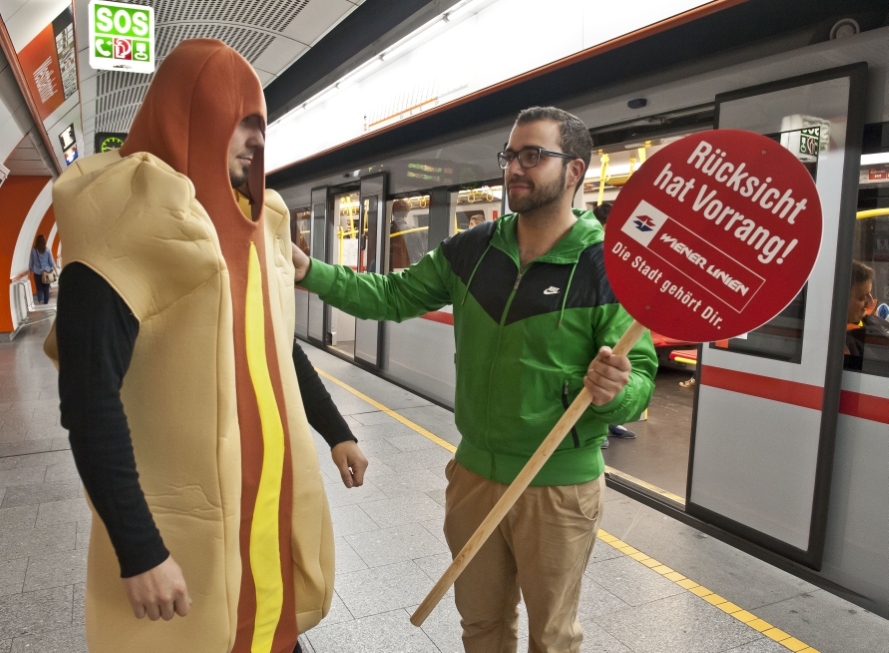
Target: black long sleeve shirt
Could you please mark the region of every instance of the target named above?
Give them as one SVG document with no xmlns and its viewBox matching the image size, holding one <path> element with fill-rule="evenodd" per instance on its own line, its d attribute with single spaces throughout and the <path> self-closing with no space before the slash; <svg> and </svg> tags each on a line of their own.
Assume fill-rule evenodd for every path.
<svg viewBox="0 0 889 653">
<path fill-rule="evenodd" d="M 154 522 L 140 485 L 128 424 L 120 396 L 120 389 L 131 360 L 140 325 L 126 304 L 107 282 L 85 265 L 73 263 L 66 267 L 60 279 L 56 329 L 59 357 L 59 384 L 62 424 L 68 431 L 75 463 L 90 499 L 108 531 L 121 567 L 121 576 L 125 578 L 143 573 L 163 562 L 170 555 Z M 302 349 L 294 342 L 292 355 L 308 421 L 324 438 L 330 447 L 355 438 Z"/>
</svg>

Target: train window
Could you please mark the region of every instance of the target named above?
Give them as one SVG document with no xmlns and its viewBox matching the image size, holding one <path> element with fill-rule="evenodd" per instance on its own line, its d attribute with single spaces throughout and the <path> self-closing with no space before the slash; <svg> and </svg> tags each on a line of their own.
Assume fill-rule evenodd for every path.
<svg viewBox="0 0 889 653">
<path fill-rule="evenodd" d="M 854 244 L 851 283 L 844 354 L 844 368 L 882 376 L 889 376 L 889 152 L 868 158 L 877 159 L 874 164 L 862 166 L 860 180 L 859 203 Z"/>
<path fill-rule="evenodd" d="M 808 285 L 806 285 L 796 298 L 777 316 L 762 326 L 738 338 L 711 343 L 710 347 L 724 349 L 738 353 L 763 357 L 796 364 L 801 364 L 806 310 L 806 297 Z M 827 151 L 830 145 L 830 123 L 817 117 L 797 115 L 789 115 L 782 120 L 782 132 L 765 135 L 777 141 L 794 154 L 810 173 L 817 180 L 819 156 Z"/>
<path fill-rule="evenodd" d="M 291 211 L 291 242 L 295 243 L 304 252 L 308 255 L 310 254 L 310 248 L 309 243 L 310 233 L 311 207 L 303 207 Z"/>
<path fill-rule="evenodd" d="M 490 222 L 499 218 L 502 206 L 502 200 L 503 188 L 501 184 L 478 184 L 451 193 L 450 204 L 453 216 L 448 227 L 448 234 L 452 235 L 471 228 L 483 222 Z"/>
<path fill-rule="evenodd" d="M 397 271 L 402 270 L 419 261 L 428 251 L 429 209 L 430 195 L 426 194 L 394 199 L 390 202 L 389 248 L 389 271 Z"/>
<path fill-rule="evenodd" d="M 326 260 L 326 255 L 324 250 L 325 240 L 325 216 L 326 206 L 324 202 L 313 204 L 313 216 L 311 251 L 311 255 L 322 260 Z"/>
<path fill-rule="evenodd" d="M 361 240 L 359 228 L 360 216 L 359 193 L 356 191 L 335 195 L 333 208 L 334 242 L 334 257 L 333 262 L 340 265 L 347 265 L 357 270 L 360 266 L 361 253 L 359 245 Z"/>
</svg>

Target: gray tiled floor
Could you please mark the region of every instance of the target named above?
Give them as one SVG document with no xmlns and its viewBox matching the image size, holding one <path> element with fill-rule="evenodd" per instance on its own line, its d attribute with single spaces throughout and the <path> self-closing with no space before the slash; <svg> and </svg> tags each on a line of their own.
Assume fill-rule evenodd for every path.
<svg viewBox="0 0 889 653">
<path fill-rule="evenodd" d="M 462 649 L 459 620 L 451 590 L 420 630 L 407 620 L 451 560 L 442 532 L 445 479 L 442 471 L 450 453 L 334 383 L 325 381 L 372 464 L 363 488 L 345 489 L 321 439 L 315 435 L 336 536 L 337 575 L 333 607 L 322 624 L 300 637 L 306 653 L 371 652 L 459 653 Z M 49 321 L 27 326 L 13 343 L 0 344 L 0 653 L 85 653 L 83 622 L 85 568 L 90 526 L 89 514 L 58 415 L 55 371 L 40 351 Z M 604 529 L 824 653 L 888 651 L 889 623 L 608 489 Z M 586 631 L 582 653 L 778 653 L 788 650 L 600 540 L 586 569 L 578 618 Z M 450 412 L 307 345 L 306 351 L 318 367 L 455 445 L 460 441 Z M 522 610 L 519 650 L 527 650 L 527 619 Z"/>
</svg>

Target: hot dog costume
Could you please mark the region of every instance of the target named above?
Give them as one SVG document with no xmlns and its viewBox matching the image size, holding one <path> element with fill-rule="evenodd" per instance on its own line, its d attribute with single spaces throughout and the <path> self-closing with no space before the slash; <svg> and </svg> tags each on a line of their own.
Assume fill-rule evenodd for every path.
<svg viewBox="0 0 889 653">
<path fill-rule="evenodd" d="M 86 589 L 86 629 L 90 653 L 150 653 L 179 651 L 191 653 L 292 653 L 298 634 L 317 624 L 331 607 L 334 573 L 333 535 L 328 505 L 291 358 L 294 323 L 294 273 L 290 252 L 289 212 L 277 192 L 265 190 L 262 148 L 255 151 L 248 184 L 253 198 L 265 199 L 252 205 L 252 221 L 238 208 L 228 175 L 228 145 L 239 121 L 250 115 L 266 116 L 261 85 L 247 60 L 218 40 L 198 39 L 183 42 L 170 53 L 157 71 L 123 149 L 75 161 L 54 185 L 53 199 L 67 264 L 78 262 L 94 270 L 119 294 L 139 321 L 139 335 L 120 394 L 129 424 L 142 489 L 165 544 L 182 569 L 193 603 L 189 616 L 166 622 L 135 619 L 120 579 L 120 569 L 104 524 L 94 512 Z M 45 346 L 53 357 L 53 333 Z"/>
</svg>

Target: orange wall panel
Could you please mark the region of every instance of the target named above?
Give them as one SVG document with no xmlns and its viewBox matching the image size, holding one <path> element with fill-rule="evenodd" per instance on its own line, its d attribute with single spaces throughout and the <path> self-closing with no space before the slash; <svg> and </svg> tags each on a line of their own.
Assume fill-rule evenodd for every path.
<svg viewBox="0 0 889 653">
<path fill-rule="evenodd" d="M 0 332 L 11 332 L 13 328 L 9 293 L 12 272 L 11 268 L 15 247 L 24 222 L 34 202 L 51 177 L 11 176 L 0 187 L 0 271 L 10 277 L 10 281 L 0 282 Z"/>
</svg>

